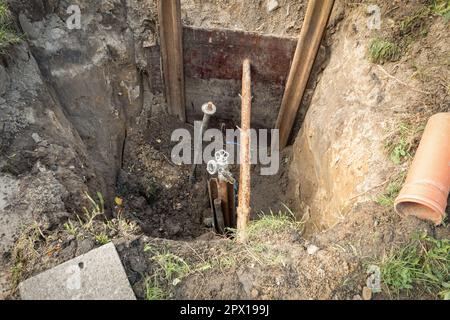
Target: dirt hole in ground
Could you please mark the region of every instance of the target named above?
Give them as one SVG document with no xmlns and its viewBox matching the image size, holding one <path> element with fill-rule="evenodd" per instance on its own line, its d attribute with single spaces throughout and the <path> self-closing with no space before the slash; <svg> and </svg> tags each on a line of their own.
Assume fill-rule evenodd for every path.
<svg viewBox="0 0 450 320">
<path fill-rule="evenodd" d="M 180 141 L 171 141 L 172 134 L 175 130 L 186 129 L 194 138 L 194 124 L 180 122 L 177 118 L 165 115 L 148 118 L 148 128 L 140 134 L 128 138 L 124 152 L 123 165 L 118 177 L 116 187 L 117 197 L 123 199 L 123 208 L 131 220 L 136 221 L 147 236 L 180 240 L 192 240 L 213 231 L 212 220 L 208 191 L 208 180 L 213 177 L 207 172 L 206 163 L 197 166 L 195 172 L 195 180 L 191 179 L 193 165 L 177 164 L 172 161 L 171 154 L 173 149 Z M 279 172 L 272 176 L 260 176 L 261 166 L 257 165 L 252 166 L 252 206 L 255 219 L 264 210 L 279 210 L 282 206 L 280 200 L 286 191 L 287 181 L 283 180 L 287 162 L 286 158 L 273 160 L 282 162 Z M 230 119 L 223 119 L 213 118 L 210 122 L 209 129 L 236 130 L 238 125 Z M 237 139 L 223 145 L 224 150 L 230 143 L 235 151 L 234 158 L 237 159 L 239 146 Z M 230 170 L 234 179 L 239 180 L 239 165 L 231 165 Z M 270 148 L 270 128 L 266 145 Z M 195 154 L 191 145 L 191 159 Z M 210 142 L 204 142 L 203 147 L 207 146 Z M 265 149 L 261 152 L 269 152 Z M 224 133 L 224 142 L 226 137 Z"/>
</svg>

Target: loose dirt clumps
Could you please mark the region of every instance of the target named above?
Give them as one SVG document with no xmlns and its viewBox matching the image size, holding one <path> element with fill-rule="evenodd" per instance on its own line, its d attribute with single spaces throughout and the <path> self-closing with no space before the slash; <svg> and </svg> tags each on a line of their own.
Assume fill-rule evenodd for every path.
<svg viewBox="0 0 450 320">
<path fill-rule="evenodd" d="M 186 165 L 177 165 L 171 161 L 171 148 L 178 142 L 170 140 L 172 133 L 175 129 L 184 128 L 193 133 L 193 127 L 182 123 L 176 118 L 164 115 L 149 117 L 148 122 L 148 128 L 138 135 L 130 136 L 127 140 L 124 156 L 123 168 L 119 176 L 117 186 L 117 194 L 125 199 L 126 210 L 142 227 L 147 234 L 156 237 L 175 239 L 193 239 L 208 231 L 203 226 L 203 213 L 209 206 L 206 185 L 206 180 L 204 167 L 198 168 L 195 183 L 190 180 L 192 166 Z"/>
</svg>

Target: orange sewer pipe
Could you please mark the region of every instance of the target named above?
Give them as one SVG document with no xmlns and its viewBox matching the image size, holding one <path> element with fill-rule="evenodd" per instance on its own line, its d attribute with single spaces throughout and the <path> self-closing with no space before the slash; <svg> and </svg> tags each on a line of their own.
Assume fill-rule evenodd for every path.
<svg viewBox="0 0 450 320">
<path fill-rule="evenodd" d="M 450 112 L 437 114 L 431 117 L 428 122 L 404 186 L 395 202 L 395 210 L 402 215 L 412 215 L 424 220 L 429 220 L 438 225 L 442 223 L 445 217 L 445 212 L 450 189 Z"/>
</svg>

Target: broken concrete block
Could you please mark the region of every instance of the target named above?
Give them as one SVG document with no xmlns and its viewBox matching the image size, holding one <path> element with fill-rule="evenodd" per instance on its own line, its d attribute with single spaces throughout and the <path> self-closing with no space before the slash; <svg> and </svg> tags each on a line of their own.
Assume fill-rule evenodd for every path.
<svg viewBox="0 0 450 320">
<path fill-rule="evenodd" d="M 19 285 L 20 295 L 23 300 L 137 300 L 131 287 L 113 242 L 105 245 L 38 275 L 26 280 Z"/>
</svg>

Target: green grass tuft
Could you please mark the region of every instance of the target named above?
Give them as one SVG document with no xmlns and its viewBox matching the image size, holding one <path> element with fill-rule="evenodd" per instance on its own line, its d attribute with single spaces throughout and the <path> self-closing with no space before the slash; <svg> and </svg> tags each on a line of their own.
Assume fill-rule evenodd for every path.
<svg viewBox="0 0 450 320">
<path fill-rule="evenodd" d="M 157 280 L 153 278 L 149 278 L 146 282 L 146 292 L 145 299 L 149 301 L 155 301 L 166 300 L 167 296 L 165 292 L 159 285 Z"/>
<path fill-rule="evenodd" d="M 102 232 L 100 234 L 96 235 L 94 235 L 95 240 L 98 244 L 103 245 L 104 245 L 110 242 L 111 241 L 106 233 Z"/>
<path fill-rule="evenodd" d="M 450 283 L 450 240 L 446 239 L 438 240 L 424 234 L 418 234 L 413 237 L 411 242 L 404 246 L 392 252 L 381 264 L 381 273 L 383 283 L 398 294 L 405 290 L 409 292 L 413 289 L 424 290 L 431 294 L 444 298 L 448 298 Z"/>
<path fill-rule="evenodd" d="M 435 14 L 443 17 L 446 22 L 450 22 L 450 0 L 435 0 L 431 6 L 430 7 L 431 12 Z"/>
<path fill-rule="evenodd" d="M 400 176 L 390 183 L 384 193 L 378 196 L 377 203 L 383 206 L 388 207 L 393 207 L 394 205 L 395 200 L 399 194 L 403 185 L 404 180 L 406 175 L 402 174 Z"/>
<path fill-rule="evenodd" d="M 400 47 L 394 43 L 380 38 L 376 38 L 372 40 L 372 41 L 369 47 L 369 53 L 371 62 L 381 64 L 392 61 L 396 61 L 400 58 L 402 53 Z"/>
<path fill-rule="evenodd" d="M 157 262 L 160 267 L 163 276 L 165 280 L 170 281 L 175 281 L 173 280 L 179 281 L 185 277 L 190 273 L 190 266 L 180 257 L 168 252 L 163 253 L 159 253 L 152 258 L 153 260 Z"/>
<path fill-rule="evenodd" d="M 385 144 L 385 148 L 388 150 L 389 157 L 394 164 L 399 165 L 408 159 L 412 158 L 412 154 L 417 145 L 420 136 L 425 129 L 425 125 L 423 125 L 400 123 L 393 131 L 388 138 Z"/>
<path fill-rule="evenodd" d="M 282 231 L 286 231 L 293 230 L 300 232 L 299 233 L 303 232 L 304 226 L 304 221 L 296 221 L 294 213 L 286 206 L 287 213 L 280 211 L 278 213 L 274 213 L 271 209 L 269 214 L 262 213 L 259 217 L 259 219 L 250 222 L 246 231 L 250 241 L 254 238 L 257 238 L 266 234 L 274 233 L 278 233 Z"/>
</svg>

